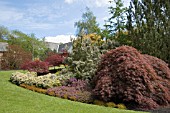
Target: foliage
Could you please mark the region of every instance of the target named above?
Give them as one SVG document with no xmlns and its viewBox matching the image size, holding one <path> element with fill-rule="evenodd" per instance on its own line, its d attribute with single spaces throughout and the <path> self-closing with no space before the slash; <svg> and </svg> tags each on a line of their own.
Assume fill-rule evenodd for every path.
<svg viewBox="0 0 170 113">
<path fill-rule="evenodd" d="M 61 98 L 70 99 L 70 100 L 82 102 L 89 103 L 93 101 L 92 94 L 89 89 L 90 89 L 89 86 L 86 81 L 80 80 L 75 79 L 77 78 L 70 78 L 67 82 L 66 86 L 61 86 L 53 88 L 51 88 L 47 89 L 47 94 L 54 96 L 61 97 Z"/>
<path fill-rule="evenodd" d="M 99 100 L 94 100 L 93 103 L 94 104 L 96 105 L 109 107 L 122 109 L 126 109 L 126 106 L 123 104 L 119 104 L 121 103 L 117 104 L 113 103 L 115 102 L 106 102 Z"/>
<path fill-rule="evenodd" d="M 113 39 L 113 37 L 116 33 L 119 34 L 118 37 L 119 38 L 121 34 L 121 31 L 124 31 L 125 27 L 126 27 L 125 22 L 126 18 L 125 15 L 127 8 L 123 6 L 122 0 L 113 0 L 115 1 L 110 1 L 111 5 L 112 4 L 108 9 L 109 9 L 109 13 L 111 16 L 108 20 L 106 24 L 103 26 L 107 27 L 105 28 L 108 29 L 110 35 L 111 33 L 112 37 Z M 116 7 L 113 7 L 114 6 Z"/>
<path fill-rule="evenodd" d="M 36 58 L 44 59 L 42 58 L 45 57 L 44 54 L 47 48 L 45 42 L 44 44 L 44 40 L 37 39 L 34 34 L 32 34 L 28 35 L 22 32 L 17 30 L 13 30 L 12 32 L 11 30 L 11 36 L 8 40 L 8 43 L 11 44 L 15 44 L 19 45 L 26 51 L 30 51 L 32 54 L 33 59 Z"/>
<path fill-rule="evenodd" d="M 95 34 L 86 34 L 88 35 L 84 35 L 83 38 L 84 39 L 90 38 L 92 44 L 95 44 L 100 45 L 105 41 L 101 39 L 103 38 L 99 35 Z"/>
<path fill-rule="evenodd" d="M 85 35 L 85 36 L 81 38 L 77 38 L 76 40 L 73 40 L 73 48 L 72 52 L 64 62 L 64 63 L 68 65 L 68 71 L 75 74 L 71 74 L 75 77 L 79 79 L 81 79 L 91 81 L 91 80 L 95 74 L 95 73 L 97 69 L 97 65 L 100 61 L 100 55 L 104 53 L 111 49 L 113 49 L 118 46 L 119 46 L 119 43 L 110 40 L 104 41 L 101 38 L 100 40 L 100 36 L 96 35 L 97 36 L 99 37 L 99 41 L 98 38 L 94 38 L 89 36 L 94 36 L 89 34 L 90 35 Z M 93 42 L 90 40 L 93 39 Z M 95 40 L 97 41 L 94 41 Z"/>
<path fill-rule="evenodd" d="M 97 98 L 104 101 L 109 102 L 107 101 L 112 101 L 116 103 L 123 103 L 128 107 L 133 107 L 133 109 L 142 109 L 144 110 L 149 109 L 153 109 L 157 108 L 161 106 L 168 106 L 170 103 L 170 83 L 169 79 L 165 78 L 170 76 L 169 74 L 170 70 L 167 66 L 162 63 L 163 66 L 160 65 L 159 70 L 163 70 L 163 71 L 160 72 L 167 72 L 164 74 L 167 74 L 166 77 L 162 77 L 166 75 L 158 75 L 154 69 L 156 68 L 152 66 L 152 65 L 154 60 L 145 60 L 144 56 L 141 54 L 134 48 L 127 46 L 122 46 L 120 47 L 110 51 L 103 55 L 100 63 L 98 66 L 98 70 L 96 74 L 93 79 L 95 84 L 94 90 L 93 90 L 96 97 Z M 157 68 L 159 64 L 159 63 L 154 62 L 154 65 L 155 63 Z M 165 66 L 167 70 L 161 69 Z"/>
<path fill-rule="evenodd" d="M 49 66 L 48 62 L 44 62 L 39 60 L 37 60 L 33 61 L 25 62 L 21 67 L 21 69 L 27 70 L 31 72 L 44 73 L 48 73 L 49 72 L 48 68 L 49 70 Z"/>
<path fill-rule="evenodd" d="M 93 103 L 93 104 L 101 106 L 105 106 L 106 103 L 103 101 L 98 100 L 94 100 Z"/>
<path fill-rule="evenodd" d="M 83 91 L 84 90 L 91 90 L 90 86 L 87 81 L 74 78 L 71 78 L 67 80 L 67 82 L 66 86 L 73 87 L 75 87 L 75 89 Z"/>
<path fill-rule="evenodd" d="M 145 61 L 146 59 L 147 63 L 149 63 L 153 68 L 157 74 L 159 76 L 163 78 L 164 79 L 168 79 L 170 82 L 170 73 L 169 68 L 167 63 L 162 60 L 159 59 L 155 57 L 145 54 L 144 56 L 143 54 Z"/>
<path fill-rule="evenodd" d="M 51 95 L 52 93 L 54 97 L 55 96 L 62 98 L 71 100 L 85 103 L 89 103 L 92 102 L 92 94 L 88 91 L 82 91 L 78 90 L 74 87 L 62 86 L 57 87 L 48 89 L 47 90 L 47 94 Z"/>
<path fill-rule="evenodd" d="M 122 109 L 126 109 L 126 106 L 123 104 L 117 104 L 117 108 Z"/>
<path fill-rule="evenodd" d="M 44 43 L 44 39 L 41 40 L 36 38 L 34 34 L 33 33 L 31 34 L 26 34 L 20 31 L 16 30 L 11 30 L 11 31 L 6 28 L 7 27 L 0 26 L 0 41 L 6 42 L 10 45 L 17 45 L 21 47 L 25 52 L 29 52 L 29 53 L 31 52 L 33 60 L 35 58 L 37 58 L 44 59 L 45 55 L 46 54 L 44 54 L 47 49 L 46 45 Z"/>
<path fill-rule="evenodd" d="M 9 35 L 9 31 L 6 27 L 2 26 L 0 26 L 0 41 L 5 41 Z"/>
<path fill-rule="evenodd" d="M 92 11 L 90 11 L 90 10 L 87 6 L 86 11 L 84 14 L 83 12 L 82 19 L 83 20 L 79 20 L 79 21 L 75 23 L 75 27 L 77 28 L 77 36 L 84 36 L 82 35 L 87 34 L 96 33 L 100 31 L 100 30 L 96 21 L 96 17 L 94 16 Z"/>
<path fill-rule="evenodd" d="M 50 56 L 45 59 L 45 61 L 49 63 L 50 66 L 58 66 L 63 63 L 64 59 L 65 58 L 61 55 L 57 54 Z"/>
<path fill-rule="evenodd" d="M 167 62 L 170 63 L 170 53 L 166 51 L 170 51 L 170 37 L 169 39 L 170 31 L 170 1 L 168 0 L 165 1 L 161 0 L 133 0 L 132 2 L 131 0 L 131 4 L 129 7 L 127 15 L 128 20 L 127 23 L 127 29 L 129 34 L 129 38 L 130 38 L 132 42 L 132 46 L 136 48 L 146 54 L 152 55 L 162 59 Z"/>
<path fill-rule="evenodd" d="M 34 91 L 40 93 L 46 94 L 47 89 L 46 91 L 46 89 L 39 88 L 35 86 L 32 85 L 32 86 L 25 84 L 20 84 L 21 87 Z"/>
<path fill-rule="evenodd" d="M 16 71 L 0 71 L 0 87 L 1 85 L 0 92 L 0 100 L 1 104 L 0 107 L 1 113 L 10 113 L 8 112 L 17 113 L 52 113 L 56 112 L 63 113 L 87 113 L 116 113 L 145 113 L 140 111 L 125 110 L 121 110 L 110 108 L 103 107 L 91 105 L 92 104 L 84 104 L 82 103 L 69 101 L 65 99 L 57 98 L 33 92 L 20 87 L 15 86 L 17 85 L 12 84 L 8 81 L 10 76 L 12 75 L 10 74 Z"/>
<path fill-rule="evenodd" d="M 94 75 L 97 68 L 97 63 L 98 65 L 100 55 L 100 51 L 98 47 L 93 45 L 91 42 L 90 38 L 84 39 L 80 39 L 80 38 L 75 41 L 73 41 L 73 48 L 72 52 L 66 60 L 65 63 L 69 65 L 69 68 L 71 72 L 73 72 L 75 77 L 81 79 L 87 80 L 91 80 Z"/>
<path fill-rule="evenodd" d="M 67 67 L 68 66 L 62 65 L 57 66 L 49 67 L 49 71 L 52 70 L 56 69 L 58 71 L 55 73 L 59 73 L 59 71 Z"/>
<path fill-rule="evenodd" d="M 117 105 L 113 102 L 109 102 L 105 104 L 107 105 L 105 106 L 115 108 L 116 106 Z"/>
<path fill-rule="evenodd" d="M 59 86 L 61 85 L 61 81 L 65 79 L 66 78 L 60 77 L 62 76 L 57 76 L 54 74 L 49 74 L 42 76 L 37 76 L 36 74 L 32 73 L 29 72 L 24 74 L 25 73 L 15 72 L 14 74 L 13 72 L 10 78 L 10 81 L 13 83 L 18 85 L 22 84 L 31 85 L 29 86 L 35 85 L 37 87 L 42 88 L 46 88 L 44 89 L 52 87 Z"/>
<path fill-rule="evenodd" d="M 8 51 L 3 54 L 1 63 L 2 65 L 2 69 L 20 69 L 20 67 L 23 63 L 28 61 L 31 60 L 32 57 L 30 52 L 27 52 L 23 50 L 20 46 L 16 45 L 9 45 L 8 47 Z"/>
</svg>

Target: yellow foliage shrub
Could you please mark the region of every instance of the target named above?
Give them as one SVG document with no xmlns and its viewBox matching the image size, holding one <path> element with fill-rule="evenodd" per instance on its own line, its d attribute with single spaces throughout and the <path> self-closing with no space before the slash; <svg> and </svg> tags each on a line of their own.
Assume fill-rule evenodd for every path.
<svg viewBox="0 0 170 113">
<path fill-rule="evenodd" d="M 105 102 L 98 100 L 94 100 L 93 104 L 94 103 L 96 105 L 105 106 Z"/>
<path fill-rule="evenodd" d="M 117 104 L 117 108 L 122 109 L 126 109 L 126 106 L 123 104 Z"/>
<path fill-rule="evenodd" d="M 116 106 L 117 105 L 113 102 L 110 102 L 106 103 L 107 108 L 108 107 L 112 107 L 115 108 Z"/>
</svg>

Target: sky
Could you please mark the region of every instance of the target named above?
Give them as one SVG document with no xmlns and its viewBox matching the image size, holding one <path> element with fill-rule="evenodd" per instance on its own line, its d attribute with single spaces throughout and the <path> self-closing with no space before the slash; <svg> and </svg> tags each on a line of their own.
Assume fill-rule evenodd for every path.
<svg viewBox="0 0 170 113">
<path fill-rule="evenodd" d="M 76 29 L 74 26 L 74 23 L 82 19 L 82 14 L 86 11 L 85 8 L 89 6 L 90 9 L 96 17 L 97 21 L 98 22 L 100 27 L 103 27 L 104 23 L 104 19 L 106 21 L 109 16 L 108 9 L 110 0 L 0 0 L 0 25 L 6 27 L 10 30 L 18 30 L 24 32 L 25 34 L 29 34 L 34 33 L 37 38 L 41 38 L 45 37 L 46 41 L 50 42 L 65 43 L 69 41 L 71 36 L 73 38 L 75 37 Z M 124 6 L 128 6 L 130 0 L 123 0 Z"/>
</svg>

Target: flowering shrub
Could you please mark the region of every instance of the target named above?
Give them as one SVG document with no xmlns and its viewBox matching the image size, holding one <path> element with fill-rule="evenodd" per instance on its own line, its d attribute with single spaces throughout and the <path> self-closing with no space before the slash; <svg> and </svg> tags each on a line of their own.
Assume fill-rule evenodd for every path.
<svg viewBox="0 0 170 113">
<path fill-rule="evenodd" d="M 69 99 L 75 101 L 83 102 L 85 103 L 89 103 L 93 101 L 92 95 L 90 91 L 88 90 L 90 89 L 86 81 L 82 80 L 78 80 L 74 78 L 70 78 L 67 82 L 66 86 L 61 86 L 53 88 L 51 88 L 47 89 L 47 94 L 54 96 L 60 97 L 62 98 Z"/>
<path fill-rule="evenodd" d="M 144 110 L 149 109 L 153 109 L 157 108 L 161 106 L 169 106 L 170 104 L 170 87 L 169 74 L 170 70 L 160 59 L 156 64 L 157 59 L 149 56 L 150 58 L 151 59 L 147 59 L 148 56 L 143 55 L 139 53 L 136 49 L 128 46 L 122 46 L 120 47 L 115 49 L 108 52 L 102 56 L 100 64 L 98 66 L 98 70 L 96 74 L 93 79 L 94 83 L 94 90 L 93 90 L 95 97 L 99 99 L 107 102 L 112 101 L 116 103 L 122 103 L 126 104 L 127 107 L 133 107 L 131 106 L 132 104 L 134 109 L 142 109 Z M 164 69 L 161 68 L 164 67 Z"/>
<path fill-rule="evenodd" d="M 48 73 L 49 72 L 48 67 L 49 69 L 48 64 L 49 63 L 38 60 L 34 60 L 36 61 L 25 62 L 21 67 L 21 69 L 30 71 L 31 72 L 44 73 Z"/>
<path fill-rule="evenodd" d="M 54 74 L 50 74 L 50 73 L 46 75 L 42 76 L 37 76 L 34 74 L 29 73 L 31 72 L 26 73 L 26 74 L 18 72 L 12 73 L 12 76 L 10 77 L 10 81 L 15 84 L 19 85 L 21 84 L 25 84 L 30 86 L 35 85 L 37 87 L 44 88 L 46 88 L 44 89 L 53 87 L 58 86 L 62 85 L 61 84 L 61 81 L 65 78 L 58 76 L 57 76 Z"/>
<path fill-rule="evenodd" d="M 70 100 L 77 101 L 81 102 L 88 103 L 92 102 L 93 100 L 91 92 L 87 91 L 85 91 L 77 90 L 76 87 L 62 86 L 58 86 L 60 87 L 51 88 L 47 89 L 47 94 L 55 96 L 62 98 L 68 99 Z"/>
<path fill-rule="evenodd" d="M 66 86 L 73 87 L 75 87 L 75 89 L 83 91 L 84 90 L 91 90 L 90 86 L 87 81 L 74 78 L 71 78 L 67 80 L 67 82 Z"/>
</svg>

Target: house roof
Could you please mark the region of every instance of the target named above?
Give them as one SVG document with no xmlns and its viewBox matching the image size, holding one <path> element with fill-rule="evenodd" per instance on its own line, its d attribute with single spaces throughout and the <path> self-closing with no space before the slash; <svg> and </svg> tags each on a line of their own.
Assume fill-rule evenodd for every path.
<svg viewBox="0 0 170 113">
<path fill-rule="evenodd" d="M 8 43 L 2 42 L 0 42 L 0 52 L 8 51 L 7 50 Z"/>
</svg>

